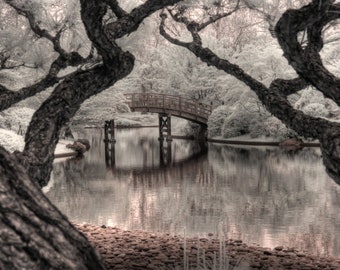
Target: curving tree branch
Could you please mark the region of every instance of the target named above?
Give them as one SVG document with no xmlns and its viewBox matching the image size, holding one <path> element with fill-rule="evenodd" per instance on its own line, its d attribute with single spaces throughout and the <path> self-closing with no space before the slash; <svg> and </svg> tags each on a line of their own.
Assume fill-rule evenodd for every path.
<svg viewBox="0 0 340 270">
<path fill-rule="evenodd" d="M 327 97 L 333 100 L 340 106 L 340 79 L 335 76 L 324 67 L 319 51 L 323 48 L 322 29 L 330 22 L 340 18 L 340 4 L 333 4 L 333 0 L 315 0 L 310 4 L 298 10 L 289 10 L 284 13 L 278 22 L 275 29 L 277 34 L 277 38 L 286 58 L 299 75 L 313 85 Z M 307 30 L 307 34 L 308 46 L 304 49 L 297 39 L 299 32 Z"/>
<path fill-rule="evenodd" d="M 261 101 L 271 113 L 287 124 L 289 123 L 294 130 L 299 130 L 299 133 L 303 133 L 307 137 L 318 138 L 324 127 L 324 120 L 307 116 L 305 120 L 317 122 L 320 121 L 320 124 L 316 125 L 316 129 L 305 128 L 301 127 L 300 121 L 291 123 L 291 119 L 303 119 L 302 112 L 295 110 L 290 104 L 283 93 L 288 92 L 287 88 L 293 85 L 295 86 L 295 91 L 301 90 L 305 85 L 304 81 L 300 79 L 295 79 L 291 81 L 283 80 L 276 80 L 269 89 L 263 84 L 252 77 L 237 65 L 233 64 L 226 59 L 222 59 L 208 48 L 203 48 L 201 44 L 194 41 L 190 43 L 182 43 L 169 35 L 165 30 L 165 21 L 166 17 L 163 13 L 160 25 L 160 34 L 169 41 L 181 46 L 185 47 L 210 66 L 214 66 L 218 69 L 222 70 L 238 79 L 247 85 L 252 90 L 255 92 Z"/>
<path fill-rule="evenodd" d="M 208 20 L 199 24 L 197 30 L 197 31 L 201 31 L 202 30 L 211 24 L 212 24 L 218 21 L 219 20 L 229 16 L 236 12 L 236 11 L 240 9 L 240 0 L 238 0 L 235 6 L 231 11 L 223 12 L 219 14 L 211 15 Z"/>
<path fill-rule="evenodd" d="M 137 30 L 139 25 L 145 18 L 149 16 L 153 13 L 167 6 L 172 5 L 181 1 L 182 0 L 147 0 L 145 3 L 133 9 L 129 14 L 120 12 L 120 17 L 116 22 L 110 23 L 106 25 L 106 33 L 110 38 L 112 40 L 118 39 L 124 36 L 128 33 L 131 33 Z"/>
<path fill-rule="evenodd" d="M 310 85 L 302 78 L 301 77 L 297 78 L 288 80 L 280 79 L 276 79 L 271 83 L 269 88 L 273 89 L 275 88 L 279 93 L 285 97 L 298 92 L 308 87 Z"/>
<path fill-rule="evenodd" d="M 116 44 L 114 36 L 107 35 L 108 29 L 112 29 L 112 25 L 104 25 L 103 18 L 106 13 L 108 6 L 104 0 L 99 1 L 91 0 L 81 0 L 81 16 L 88 36 L 99 54 L 102 58 L 103 62 L 90 69 L 84 70 L 80 70 L 68 76 L 60 82 L 50 96 L 33 116 L 32 120 L 27 130 L 25 138 L 25 147 L 23 153 L 17 153 L 17 155 L 28 170 L 31 177 L 43 186 L 49 178 L 52 167 L 53 155 L 62 126 L 66 124 L 75 114 L 83 102 L 90 97 L 97 94 L 113 85 L 119 80 L 125 77 L 132 71 L 134 64 L 134 57 L 130 52 L 125 52 Z M 145 18 L 157 10 L 179 1 L 180 0 L 159 0 L 157 1 L 149 1 L 131 11 L 128 15 L 123 17 L 115 22 L 114 27 L 125 32 L 120 32 L 119 36 L 128 34 L 136 30 L 143 20 Z M 129 20 L 127 24 L 127 17 Z"/>
<path fill-rule="evenodd" d="M 93 59 L 93 54 L 90 52 L 89 56 L 85 58 L 76 52 L 67 52 L 60 46 L 60 39 L 63 29 L 60 29 L 54 37 L 46 29 L 41 29 L 32 12 L 19 7 L 15 5 L 14 1 L 10 0 L 6 0 L 6 3 L 27 19 L 32 30 L 39 38 L 44 38 L 52 42 L 54 49 L 59 55 L 52 63 L 48 72 L 41 80 L 31 85 L 15 91 L 9 89 L 2 85 L 0 85 L 0 111 L 7 109 L 13 105 L 25 99 L 33 96 L 43 91 L 61 81 L 63 79 L 58 77 L 59 72 L 69 66 L 77 67 L 77 66 L 91 62 Z"/>
<path fill-rule="evenodd" d="M 90 39 L 104 61 L 87 70 L 78 70 L 59 81 L 54 90 L 33 116 L 25 136 L 25 147 L 23 153 L 17 152 L 11 155 L 0 146 L 0 226 L 1 230 L 0 249 L 0 269 L 63 269 L 67 270 L 82 269 L 96 269 L 101 270 L 105 268 L 98 255 L 86 239 L 51 203 L 44 195 L 40 189 L 48 180 L 51 172 L 54 153 L 61 129 L 77 111 L 82 103 L 90 97 L 104 90 L 126 76 L 132 71 L 134 64 L 134 56 L 122 50 L 112 38 L 108 38 L 105 33 L 105 26 L 102 19 L 108 7 L 104 0 L 80 0 L 82 20 Z M 154 1 L 156 6 L 152 6 L 152 1 L 147 2 L 150 8 L 137 9 L 141 12 L 133 16 L 134 12 L 130 13 L 131 22 L 126 26 L 126 18 L 122 19 L 120 28 L 127 30 L 123 33 L 126 35 L 138 28 L 142 17 L 146 17 L 154 11 L 176 1 Z M 53 79 L 60 66 L 67 63 L 61 53 L 59 57 L 61 62 L 51 67 L 51 79 Z M 0 86 L 0 93 L 5 95 L 10 91 Z M 116 27 L 120 24 L 117 20 Z"/>
<path fill-rule="evenodd" d="M 127 12 L 120 7 L 118 1 L 116 0 L 105 0 L 106 4 L 109 6 L 112 11 L 116 16 L 119 19 L 123 17 L 123 16 L 127 16 L 128 14 Z"/>
<path fill-rule="evenodd" d="M 293 108 L 287 99 L 287 95 L 294 93 L 305 88 L 311 82 L 314 86 L 314 81 L 310 80 L 308 76 L 304 76 L 306 71 L 300 72 L 301 78 L 297 78 L 292 80 L 286 80 L 278 79 L 272 82 L 271 87 L 267 87 L 252 77 L 238 66 L 226 60 L 219 57 L 208 48 L 204 48 L 201 43 L 196 37 L 198 32 L 190 27 L 193 23 L 188 20 L 180 20 L 192 34 L 194 41 L 184 43 L 168 34 L 165 29 L 165 23 L 167 16 L 163 13 L 161 16 L 161 21 L 159 29 L 162 36 L 172 43 L 186 48 L 208 65 L 224 71 L 238 79 L 247 85 L 250 89 L 254 91 L 267 110 L 282 121 L 282 122 L 302 136 L 320 140 L 324 163 L 328 172 L 339 185 L 340 183 L 340 124 L 323 119 L 306 115 L 302 112 Z M 304 50 L 318 52 L 321 48 L 320 43 L 321 37 L 318 38 L 317 33 L 321 36 L 320 25 L 324 25 L 331 20 L 330 16 L 326 16 L 322 21 L 320 18 L 316 20 L 319 24 L 315 25 L 315 18 L 310 18 L 311 22 L 308 25 L 309 29 L 309 33 L 313 33 L 313 39 L 309 38 L 310 42 Z M 277 29 L 278 36 L 282 36 L 280 29 L 289 33 L 291 31 L 292 23 L 284 25 Z M 306 17 L 302 16 L 295 22 L 305 22 Z M 305 12 L 306 7 L 302 9 L 302 13 L 307 16 L 308 12 Z M 293 43 L 297 46 L 297 40 L 295 35 Z M 286 40 L 286 44 L 290 45 L 292 40 Z M 290 60 L 295 61 L 295 54 Z M 324 6 L 318 5 L 320 11 Z M 338 16 L 332 15 L 332 19 Z M 331 84 L 334 80 L 330 82 L 326 82 Z M 297 51 L 292 49 L 291 52 Z M 314 1 L 320 3 L 322 2 Z"/>
</svg>

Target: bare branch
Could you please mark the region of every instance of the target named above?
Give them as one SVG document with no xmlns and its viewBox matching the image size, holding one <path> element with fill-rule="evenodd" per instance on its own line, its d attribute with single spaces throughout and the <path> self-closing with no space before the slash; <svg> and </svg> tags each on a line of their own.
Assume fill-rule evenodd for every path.
<svg viewBox="0 0 340 270">
<path fill-rule="evenodd" d="M 206 22 L 199 24 L 197 31 L 201 31 L 202 30 L 209 25 L 216 22 L 217 21 L 221 19 L 229 16 L 236 12 L 240 7 L 240 0 L 238 0 L 235 7 L 231 11 L 223 13 L 210 16 L 210 17 Z"/>
<path fill-rule="evenodd" d="M 167 40 L 175 44 L 186 48 L 210 66 L 214 66 L 218 69 L 222 70 L 238 79 L 247 85 L 252 90 L 255 92 L 260 100 L 271 113 L 299 133 L 307 137 L 320 138 L 320 134 L 322 134 L 325 128 L 333 125 L 328 121 L 308 116 L 299 111 L 294 109 L 287 100 L 287 95 L 294 93 L 304 88 L 309 84 L 304 80 L 300 78 L 292 80 L 275 80 L 269 88 L 268 88 L 260 82 L 253 78 L 237 65 L 231 63 L 226 59 L 222 59 L 220 58 L 208 48 L 203 48 L 201 44 L 194 41 L 190 43 L 181 42 L 169 36 L 166 32 L 164 28 L 166 16 L 162 14 L 162 20 L 160 26 L 160 32 Z M 301 126 L 301 121 L 313 122 L 315 125 L 315 129 L 311 129 Z M 179 19 L 182 23 L 184 21 Z"/>
<path fill-rule="evenodd" d="M 106 4 L 110 7 L 112 11 L 116 16 L 119 19 L 123 17 L 128 15 L 128 13 L 120 7 L 120 6 L 117 0 L 105 0 Z"/>
<path fill-rule="evenodd" d="M 198 33 L 199 29 L 199 25 L 197 22 L 188 20 L 188 19 L 179 12 L 180 13 L 174 13 L 171 9 L 167 9 L 174 21 L 184 24 L 189 32 L 190 32 L 194 41 L 200 44 L 202 44 L 202 42 L 201 38 Z M 163 14 L 166 16 L 166 15 L 164 12 Z M 163 18 L 166 19 L 166 18 L 167 17 Z M 180 40 L 176 41 L 179 42 L 179 41 Z M 164 24 L 164 21 L 163 22 Z M 164 27 L 163 28 L 164 30 Z"/>
<path fill-rule="evenodd" d="M 6 68 L 6 64 L 9 59 L 10 59 L 10 55 L 6 55 L 5 52 L 0 52 L 0 69 L 2 69 Z"/>
<path fill-rule="evenodd" d="M 141 22 L 147 17 L 156 11 L 168 6 L 172 5 L 181 1 L 182 0 L 147 0 L 145 3 L 139 6 L 134 9 L 129 13 L 123 16 L 117 21 L 106 25 L 106 32 L 111 40 L 120 38 L 127 34 L 127 33 L 131 33 L 137 30 Z"/>
<path fill-rule="evenodd" d="M 176 45 L 184 47 L 189 48 L 190 44 L 192 44 L 192 42 L 188 43 L 189 42 L 183 42 L 179 40 L 174 38 L 166 32 L 165 27 L 165 21 L 167 17 L 168 16 L 164 13 L 161 13 L 160 18 L 161 16 L 161 21 L 160 23 L 159 30 L 162 36 L 164 37 L 170 42 Z"/>
<path fill-rule="evenodd" d="M 332 124 L 326 120 L 315 118 L 305 115 L 300 111 L 294 109 L 286 99 L 286 95 L 288 90 L 287 87 L 291 85 L 302 88 L 305 84 L 299 78 L 292 82 L 283 80 L 274 82 L 270 88 L 268 88 L 260 82 L 253 78 L 238 66 L 229 62 L 228 60 L 220 58 L 210 50 L 192 42 L 189 46 L 185 43 L 185 47 L 210 66 L 215 66 L 217 69 L 222 70 L 238 79 L 247 85 L 250 89 L 254 91 L 260 100 L 271 113 L 299 133 L 307 137 L 318 138 L 327 127 L 331 126 L 335 126 L 338 124 Z M 310 129 L 300 124 L 305 121 L 312 122 L 316 129 Z M 285 94 L 280 93 L 286 91 Z"/>
<path fill-rule="evenodd" d="M 32 30 L 37 36 L 41 38 L 45 38 L 51 42 L 52 42 L 54 50 L 64 57 L 66 59 L 69 61 L 73 61 L 69 58 L 75 58 L 73 57 L 82 58 L 82 56 L 81 55 L 75 52 L 69 53 L 65 51 L 62 47 L 60 43 L 60 39 L 61 35 L 65 30 L 65 27 L 63 27 L 59 30 L 55 36 L 51 35 L 47 30 L 41 28 L 36 20 L 34 15 L 30 10 L 26 10 L 17 6 L 13 3 L 13 0 L 5 0 L 7 4 L 17 11 L 17 13 L 27 18 L 27 19 Z M 78 54 L 76 57 L 75 54 Z"/>
<path fill-rule="evenodd" d="M 300 78 L 294 78 L 296 79 L 287 80 L 281 79 L 277 79 L 272 82 L 269 88 L 272 89 L 274 89 L 280 92 L 280 94 L 286 97 L 299 91 L 304 89 L 309 85 L 304 79 Z"/>
<path fill-rule="evenodd" d="M 59 79 L 55 77 L 51 76 L 46 76 L 46 77 L 31 86 L 25 87 L 17 91 L 12 91 L 8 89 L 3 86 L 0 86 L 0 111 L 7 109 L 13 105 L 25 99 L 43 91 L 52 86 L 59 81 Z"/>
<path fill-rule="evenodd" d="M 0 86 L 0 103 L 0 111 L 7 109 L 13 105 L 25 99 L 33 96 L 43 91 L 59 82 L 63 79 L 56 77 L 60 71 L 68 66 L 76 66 L 87 63 L 91 62 L 93 58 L 89 58 L 83 59 L 84 58 L 79 58 L 79 54 L 75 53 L 70 53 L 68 59 L 66 59 L 62 56 L 59 56 L 51 65 L 48 74 L 42 79 L 40 81 L 16 91 L 12 91 L 8 89 L 3 86 Z"/>
<path fill-rule="evenodd" d="M 32 30 L 35 34 L 41 38 L 45 38 L 52 42 L 56 51 L 61 54 L 63 54 L 66 52 L 61 48 L 60 43 L 60 33 L 57 34 L 56 37 L 52 36 L 47 30 L 41 28 L 35 18 L 33 14 L 30 10 L 26 10 L 15 5 L 12 0 L 5 0 L 5 2 L 18 12 L 17 13 L 27 18 L 28 21 Z"/>
<path fill-rule="evenodd" d="M 31 12 L 18 7 L 10 0 L 5 1 L 21 15 L 27 18 L 28 21 L 33 32 L 41 38 L 45 38 L 52 42 L 55 50 L 61 55 L 53 61 L 48 72 L 44 78 L 40 80 L 40 81 L 16 91 L 12 91 L 2 86 L 2 91 L 0 91 L 0 111 L 4 110 L 17 103 L 27 98 L 35 95 L 54 85 L 62 79 L 57 77 L 59 72 L 69 66 L 77 66 L 91 62 L 93 58 L 94 50 L 91 50 L 87 58 L 83 58 L 78 52 L 67 52 L 60 46 L 60 37 L 65 28 L 61 28 L 54 37 L 45 30 L 41 29 L 34 16 Z M 13 66 L 5 66 L 8 59 L 3 57 L 0 62 L 1 65 L 1 69 L 11 69 L 21 67 L 28 67 L 33 68 L 35 67 L 28 66 L 24 63 Z"/>
<path fill-rule="evenodd" d="M 7 88 L 4 86 L 0 84 L 0 97 L 2 95 L 9 94 L 12 92 Z"/>
<path fill-rule="evenodd" d="M 236 12 L 240 7 L 240 0 L 238 0 L 235 7 L 230 11 L 221 13 L 221 14 L 210 15 L 208 19 L 204 23 L 199 23 L 193 20 L 189 20 L 184 14 L 183 9 L 179 9 L 179 11 L 175 12 L 171 9 L 167 9 L 169 13 L 173 20 L 177 22 L 185 25 L 187 30 L 189 31 L 193 39 L 193 43 L 198 44 L 202 44 L 202 40 L 199 34 L 203 29 L 221 19 L 229 16 Z M 166 33 L 165 28 L 165 24 L 166 14 L 164 13 L 161 15 L 163 16 L 160 28 L 160 31 L 162 31 L 164 36 L 167 36 L 167 39 L 170 39 L 178 45 L 180 44 L 188 46 L 191 43 L 183 43 L 177 39 L 173 38 L 168 34 Z"/>
<path fill-rule="evenodd" d="M 340 106 L 340 79 L 335 76 L 324 67 L 319 52 L 323 48 L 322 29 L 330 22 L 340 18 L 340 4 L 333 4 L 331 0 L 316 0 L 311 4 L 306 6 L 298 10 L 289 10 L 284 13 L 278 22 L 275 29 L 279 43 L 284 52 L 284 55 L 299 75 L 312 84 L 327 97 L 331 98 Z M 304 49 L 297 40 L 298 33 L 307 29 L 307 37 L 308 43 Z"/>
</svg>

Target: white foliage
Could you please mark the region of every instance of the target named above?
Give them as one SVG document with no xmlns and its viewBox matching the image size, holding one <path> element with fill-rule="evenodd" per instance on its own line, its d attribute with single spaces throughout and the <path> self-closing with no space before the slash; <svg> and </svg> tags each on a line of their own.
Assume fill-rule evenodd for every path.
<svg viewBox="0 0 340 270">
<path fill-rule="evenodd" d="M 124 118 L 117 118 L 119 119 L 115 119 L 115 125 L 117 126 L 124 127 L 128 128 L 126 127 L 137 127 L 142 125 L 141 122 L 135 121 L 130 119 Z"/>
<path fill-rule="evenodd" d="M 52 61 L 53 61 L 56 54 L 55 53 L 52 48 L 52 45 L 44 40 L 38 40 L 38 41 L 33 44 L 32 44 L 31 48 L 27 50 L 25 54 L 22 58 L 23 62 L 30 66 L 34 67 L 34 68 L 43 70 L 48 70 Z"/>
<path fill-rule="evenodd" d="M 312 103 L 307 105 L 301 110 L 305 113 L 305 114 L 316 117 L 325 117 L 329 116 L 329 112 L 328 112 L 323 104 L 317 103 Z"/>
<path fill-rule="evenodd" d="M 120 5 L 125 11 L 129 12 L 141 4 L 142 4 L 146 1 L 140 0 L 131 0 L 127 1 L 123 0 L 120 0 L 118 1 Z"/>
<path fill-rule="evenodd" d="M 292 130 L 287 128 L 279 119 L 273 116 L 272 116 L 268 118 L 267 118 L 264 123 L 265 132 L 264 135 L 270 137 L 276 138 L 282 140 L 290 137 L 298 135 L 293 131 Z"/>
<path fill-rule="evenodd" d="M 250 137 L 253 138 L 257 138 L 265 136 L 268 136 L 266 130 L 266 126 L 264 125 L 264 121 L 268 119 L 264 117 L 258 117 L 260 118 L 251 119 L 249 123 L 248 129 Z"/>
<path fill-rule="evenodd" d="M 259 118 L 260 118 L 261 114 L 259 113 L 259 109 L 256 105 L 256 103 L 247 103 L 245 104 L 239 103 L 232 108 L 232 114 L 227 117 L 224 121 L 222 128 L 222 137 L 227 138 L 234 137 L 250 133 L 250 126 L 255 124 L 257 122 L 261 122 Z"/>
<path fill-rule="evenodd" d="M 320 103 L 322 104 L 324 100 L 323 96 L 320 92 L 316 91 L 311 87 L 308 87 L 308 88 L 302 91 L 300 91 L 300 97 L 295 104 L 295 107 L 298 109 L 302 109 L 307 105 L 313 103 Z"/>
<path fill-rule="evenodd" d="M 26 49 L 26 45 L 27 45 L 25 41 L 29 36 L 30 32 L 29 29 L 24 29 L 24 31 L 12 31 L 15 29 L 10 29 L 6 28 L 8 29 L 3 29 L 0 31 L 0 35 L 1 47 L 4 51 L 10 51 L 18 47 L 24 49 Z"/>
<path fill-rule="evenodd" d="M 138 31 L 135 31 L 128 35 L 116 40 L 117 44 L 126 50 L 130 51 L 139 58 L 137 60 L 144 59 L 148 59 L 148 57 L 159 44 L 160 40 L 164 43 L 164 40 L 160 36 L 158 28 L 159 26 L 158 22 L 159 18 L 158 13 L 157 13 L 150 16 L 144 20 L 142 24 L 138 26 Z"/>
<path fill-rule="evenodd" d="M 225 104 L 225 108 L 230 114 L 224 122 L 218 120 L 214 125 L 214 130 L 220 131 L 216 126 L 218 123 L 222 125 L 221 134 L 217 132 L 214 136 L 221 135 L 225 137 L 237 136 L 247 132 L 253 137 L 264 135 L 283 139 L 295 134 L 276 118 L 271 116 L 262 108 L 262 114 L 253 110 L 253 114 L 248 114 L 245 107 L 241 106 L 237 106 L 237 104 L 258 104 L 259 101 L 252 91 L 241 82 L 228 76 L 218 76 L 219 85 L 224 85 L 224 88 L 219 88 L 220 94 Z M 236 62 L 244 69 L 257 79 L 268 85 L 276 78 L 284 78 L 288 79 L 296 76 L 295 72 L 288 66 L 287 62 L 282 56 L 282 52 L 278 46 L 274 43 L 270 43 L 265 46 L 257 44 L 251 44 L 245 47 L 243 51 L 233 54 L 233 62 Z M 339 118 L 340 114 L 338 106 L 329 100 L 324 98 L 322 94 L 314 89 L 309 88 L 289 97 L 290 102 L 297 108 L 310 115 L 314 116 Z M 335 49 L 330 51 L 334 53 Z"/>
<path fill-rule="evenodd" d="M 16 134 L 15 132 L 0 128 L 0 145 L 10 152 L 18 151 L 22 151 L 24 147 L 24 138 L 21 136 Z"/>
<path fill-rule="evenodd" d="M 228 138 L 235 137 L 246 134 L 248 133 L 249 119 L 243 118 L 239 118 L 236 116 L 234 117 L 229 117 L 224 123 L 222 127 L 222 137 L 224 138 Z"/>
<path fill-rule="evenodd" d="M 127 127 L 140 126 L 144 125 L 148 126 L 155 125 L 158 119 L 156 114 L 150 114 L 130 113 L 125 113 L 123 114 L 118 114 L 114 116 L 115 121 L 115 125 L 120 126 Z"/>
<path fill-rule="evenodd" d="M 272 42 L 264 44 L 250 44 L 244 47 L 242 51 L 233 55 L 233 62 L 237 63 L 242 68 L 256 79 L 268 86 L 273 80 L 277 78 L 290 79 L 295 77 L 296 73 L 293 68 L 289 66 L 287 60 L 283 57 L 283 53 L 280 47 L 276 42 L 272 41 Z"/>
<path fill-rule="evenodd" d="M 338 44 L 338 42 L 332 42 L 334 43 L 326 44 L 325 46 L 321 52 L 321 54 L 324 66 L 331 72 L 335 75 L 338 76 L 340 76 L 340 64 L 338 60 L 340 57 L 340 50 Z"/>
<path fill-rule="evenodd" d="M 63 9 L 64 13 L 64 22 L 63 22 L 66 27 L 62 35 L 61 44 L 65 50 L 70 51 L 78 51 L 81 55 L 86 56 L 91 49 L 91 43 L 88 38 L 87 34 L 81 19 L 79 12 L 74 12 L 80 10 L 79 1 L 70 1 L 65 4 L 65 8 Z"/>
<path fill-rule="evenodd" d="M 130 76 L 116 83 L 114 87 L 85 102 L 75 118 L 76 121 L 87 122 L 101 122 L 106 119 L 110 119 L 119 112 L 125 112 L 130 111 L 124 102 L 122 93 L 141 92 L 158 92 L 188 96 L 201 102 L 211 103 L 215 105 L 226 104 L 215 109 L 209 119 L 209 137 L 220 136 L 228 137 L 248 133 L 253 137 L 264 135 L 276 137 L 283 137 L 291 132 L 277 119 L 264 110 L 255 94 L 243 83 L 223 72 L 207 66 L 185 49 L 171 45 L 159 36 L 158 29 L 159 18 L 157 13 L 148 18 L 140 25 L 139 30 L 117 41 L 120 46 L 136 55 L 136 65 Z M 240 21 L 230 16 L 230 24 L 213 25 L 202 33 L 204 43 L 221 56 L 237 64 L 253 77 L 268 86 L 275 78 L 283 78 L 287 79 L 296 77 L 295 71 L 288 65 L 287 61 L 282 55 L 282 51 L 277 43 L 266 38 L 256 41 L 250 38 L 241 46 L 231 48 L 231 27 L 235 27 Z M 79 16 L 79 1 L 43 0 L 12 1 L 25 8 L 30 8 L 43 27 L 53 34 L 62 28 L 66 28 L 62 35 L 62 45 L 64 49 L 80 51 L 84 55 L 89 51 L 90 45 Z M 33 43 L 31 35 L 26 23 L 20 22 L 22 31 L 15 31 L 14 27 L 3 27 L 0 33 L 0 45 L 16 53 L 27 63 L 45 70 L 54 56 L 53 49 L 40 41 Z M 320 93 L 308 89 L 289 99 L 295 107 L 311 115 L 326 117 L 330 111 L 334 112 L 338 109 L 336 105 L 324 99 Z M 180 5 L 197 9 L 206 10 L 211 7 L 217 7 L 222 4 L 230 8 L 238 1 L 212 0 L 185 0 Z M 27 118 L 24 113 L 6 112 L 0 115 L 0 126 L 6 127 L 10 126 L 15 130 L 21 125 L 27 126 L 29 120 L 21 120 Z M 340 69 L 339 61 L 333 61 L 340 53 L 339 46 L 333 45 L 326 46 L 323 52 L 323 58 L 332 70 L 337 73 Z M 268 1 L 248 0 L 259 8 L 266 11 L 272 9 L 276 12 L 281 7 L 274 6 L 280 1 Z M 145 2 L 145 0 L 124 1 L 120 0 L 121 6 L 128 11 Z M 186 37 L 187 33 L 174 28 L 172 34 L 176 37 L 182 36 Z M 266 35 L 259 33 L 249 33 L 249 38 L 253 35 Z M 248 23 L 248 18 L 243 22 Z"/>
<path fill-rule="evenodd" d="M 73 119 L 74 123 L 86 124 L 91 123 L 95 124 L 102 123 L 106 120 L 111 119 L 118 113 L 122 113 L 130 111 L 128 106 L 124 102 L 125 98 L 121 92 L 114 92 L 112 88 L 111 88 L 89 99 L 83 103 L 80 109 L 77 113 Z"/>
<path fill-rule="evenodd" d="M 324 98 L 323 94 L 311 87 L 310 87 L 300 92 L 299 99 L 295 102 L 294 107 L 298 109 L 311 116 L 320 117 L 330 118 L 335 117 L 336 119 L 340 115 L 338 106 L 331 100 Z"/>
<path fill-rule="evenodd" d="M 220 106 L 213 110 L 213 111 L 209 118 L 208 123 L 208 135 L 211 137 L 221 136 L 222 134 L 222 126 L 226 118 L 231 114 L 229 111 L 227 106 Z"/>
<path fill-rule="evenodd" d="M 32 109 L 24 107 L 13 107 L 9 109 L 0 113 L 1 116 L 0 121 L 0 127 L 13 130 L 13 131 L 18 132 L 21 128 L 21 132 L 26 130 L 33 115 L 34 111 Z"/>
<path fill-rule="evenodd" d="M 67 19 L 71 18 L 76 14 L 75 10 L 80 10 L 75 8 L 76 2 L 72 0 L 67 1 L 55 0 L 27 0 L 25 1 L 17 0 L 12 2 L 17 6 L 23 9 L 28 10 L 33 14 L 36 20 L 40 25 L 44 29 L 54 32 L 54 33 L 64 26 L 67 21 Z M 68 8 L 71 12 L 66 12 Z M 72 11 L 73 15 L 71 17 L 70 14 Z"/>
</svg>

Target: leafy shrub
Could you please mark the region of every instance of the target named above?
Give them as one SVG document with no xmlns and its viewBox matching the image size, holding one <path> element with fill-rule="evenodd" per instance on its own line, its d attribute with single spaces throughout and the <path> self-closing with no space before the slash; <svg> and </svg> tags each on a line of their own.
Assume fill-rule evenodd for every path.
<svg viewBox="0 0 340 270">
<path fill-rule="evenodd" d="M 298 135 L 293 131 L 285 126 L 279 119 L 273 116 L 270 116 L 264 123 L 264 128 L 265 132 L 264 135 L 270 137 L 276 138 L 280 140 L 286 139 L 290 137 L 294 137 Z"/>
<path fill-rule="evenodd" d="M 218 107 L 214 110 L 213 111 L 209 118 L 208 123 L 208 136 L 211 137 L 221 136 L 222 134 L 222 126 L 225 120 L 231 113 L 228 109 L 228 106 L 223 105 Z"/>
</svg>

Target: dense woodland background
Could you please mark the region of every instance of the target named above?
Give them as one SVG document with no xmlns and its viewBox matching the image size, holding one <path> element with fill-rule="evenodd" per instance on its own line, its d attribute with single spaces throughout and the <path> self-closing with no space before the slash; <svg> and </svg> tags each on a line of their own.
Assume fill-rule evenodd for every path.
<svg viewBox="0 0 340 270">
<path fill-rule="evenodd" d="M 108 89 L 84 102 L 78 112 L 70 121 L 74 124 L 102 124 L 104 120 L 114 118 L 121 119 L 117 114 L 128 112 L 128 108 L 124 103 L 124 93 L 141 92 L 151 92 L 183 95 L 212 105 L 216 108 L 209 121 L 209 137 L 220 136 L 227 138 L 247 134 L 253 137 L 266 136 L 282 139 L 298 135 L 289 129 L 263 106 L 255 94 L 242 82 L 204 63 L 184 48 L 171 44 L 159 34 L 159 14 L 154 14 L 144 21 L 138 31 L 118 40 L 118 44 L 136 56 L 135 66 L 131 74 Z M 301 6 L 309 1 L 247 1 L 251 8 L 243 7 L 228 18 L 217 22 L 206 29 L 201 34 L 204 44 L 223 57 L 238 65 L 257 80 L 268 86 L 276 78 L 292 79 L 298 75 L 284 57 L 276 38 L 272 34 L 269 29 L 287 8 Z M 3 67 L 18 66 L 10 69 L 6 68 L 1 70 L 0 77 L 1 83 L 11 88 L 20 88 L 39 79 L 45 75 L 56 55 L 48 40 L 36 38 L 29 28 L 27 20 L 2 2 L 2 17 L 6 19 L 1 21 L 1 55 L 5 58 L 10 55 Z M 61 37 L 61 43 L 65 50 L 78 52 L 84 56 L 92 49 L 78 13 L 72 11 L 79 10 L 79 1 L 41 1 L 36 4 L 35 14 L 39 15 L 39 19 L 47 29 L 64 27 Z M 288 98 L 294 107 L 309 115 L 338 120 L 340 116 L 339 109 L 335 102 L 326 98 L 312 86 L 309 86 Z M 17 131 L 26 129 L 33 113 L 52 90 L 48 90 L 23 101 L 0 113 L 0 128 Z M 324 65 L 336 75 L 339 75 L 339 64 L 336 60 L 339 53 L 339 35 L 336 31 L 338 27 L 336 22 L 325 34 L 325 45 L 322 51 Z M 171 27 L 171 32 L 177 37 L 190 38 L 180 26 L 176 25 Z M 137 4 L 131 2 L 121 4 L 129 11 Z M 216 1 L 216 5 L 224 5 L 228 2 L 235 5 L 236 1 Z M 200 1 L 197 6 L 203 5 Z"/>
</svg>

